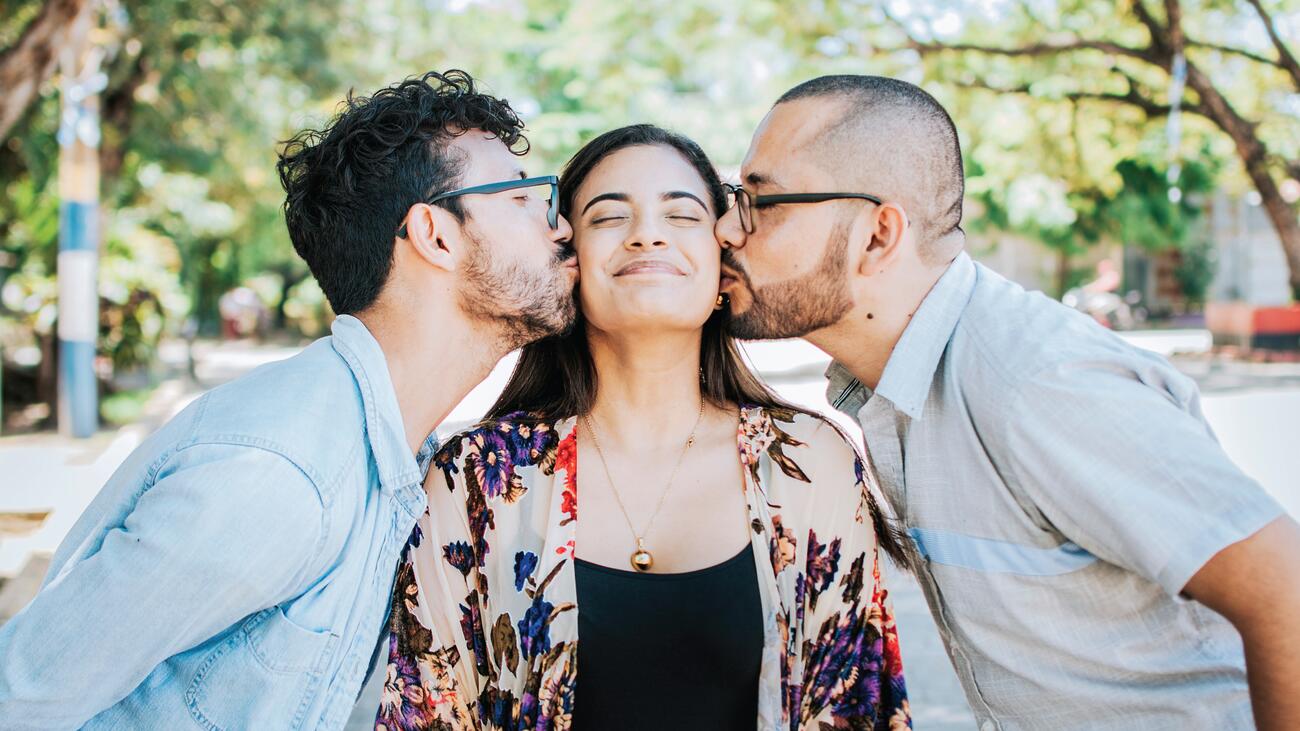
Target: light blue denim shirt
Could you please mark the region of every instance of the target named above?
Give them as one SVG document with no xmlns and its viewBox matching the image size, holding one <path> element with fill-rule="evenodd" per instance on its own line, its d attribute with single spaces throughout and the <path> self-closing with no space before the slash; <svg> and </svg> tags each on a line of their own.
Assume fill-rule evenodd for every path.
<svg viewBox="0 0 1300 731">
<path fill-rule="evenodd" d="M 929 293 L 896 346 L 874 393 L 837 365 L 831 368 L 830 402 L 859 421 L 882 491 L 913 539 L 921 559 L 916 573 L 981 731 L 1036 729 L 1248 729 L 1253 727 L 1240 635 L 1221 615 L 1180 595 L 1188 580 L 1219 550 L 1252 534 L 1283 513 L 1280 506 L 1229 460 L 1201 412 L 1196 385 L 1158 355 L 1133 347 L 1081 314 L 1018 286 L 961 254 Z"/>
<path fill-rule="evenodd" d="M 398 556 L 426 502 L 421 480 L 435 446 L 432 435 L 418 456 L 411 454 L 383 353 L 362 322 L 345 315 L 334 321 L 333 333 L 288 360 L 268 365 L 204 395 L 140 446 L 113 475 L 58 549 L 41 593 L 0 631 L 0 728 L 255 729 L 342 728 L 353 706 L 384 626 Z"/>
</svg>

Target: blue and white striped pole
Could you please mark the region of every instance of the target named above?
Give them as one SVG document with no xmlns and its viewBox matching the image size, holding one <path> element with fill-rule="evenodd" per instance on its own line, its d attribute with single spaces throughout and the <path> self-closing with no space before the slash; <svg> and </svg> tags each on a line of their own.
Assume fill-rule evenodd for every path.
<svg viewBox="0 0 1300 731">
<path fill-rule="evenodd" d="M 93 51 L 84 55 L 70 50 L 63 68 L 62 113 L 58 137 L 60 148 L 58 179 L 60 195 L 58 282 L 59 391 L 58 422 L 61 433 L 78 438 L 91 437 L 98 429 L 98 394 L 94 363 L 98 330 L 97 274 L 99 237 L 98 226 L 99 171 L 98 148 L 100 140 L 98 95 L 107 80 L 99 70 L 98 55 Z"/>
</svg>

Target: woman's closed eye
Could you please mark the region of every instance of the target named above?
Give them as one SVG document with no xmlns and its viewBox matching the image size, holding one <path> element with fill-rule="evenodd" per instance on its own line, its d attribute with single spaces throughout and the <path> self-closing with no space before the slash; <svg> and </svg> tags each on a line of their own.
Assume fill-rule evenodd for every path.
<svg viewBox="0 0 1300 731">
<path fill-rule="evenodd" d="M 682 212 L 671 212 L 665 216 L 667 219 L 678 223 L 699 223 L 702 219 L 701 215 L 697 213 L 688 211 Z"/>
</svg>

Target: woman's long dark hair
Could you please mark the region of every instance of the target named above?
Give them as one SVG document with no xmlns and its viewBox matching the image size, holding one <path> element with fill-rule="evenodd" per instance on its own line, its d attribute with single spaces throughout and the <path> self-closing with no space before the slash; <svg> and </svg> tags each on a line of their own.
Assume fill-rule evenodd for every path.
<svg viewBox="0 0 1300 731">
<path fill-rule="evenodd" d="M 545 338 L 524 347 L 508 383 L 485 417 L 486 422 L 524 411 L 532 419 L 551 421 L 587 414 L 595 404 L 598 380 L 589 345 L 585 321 L 580 310 L 574 326 L 567 334 Z M 691 139 L 649 124 L 636 124 L 606 132 L 585 145 L 565 164 L 560 181 L 560 210 L 567 218 L 572 211 L 577 190 L 595 167 L 612 153 L 630 146 L 655 145 L 673 149 L 695 168 L 705 183 L 714 214 L 719 217 L 726 211 L 727 196 L 715 169 L 703 150 Z M 701 335 L 700 367 L 702 396 L 714 405 L 725 409 L 734 404 L 816 415 L 781 399 L 745 364 L 735 339 L 726 332 L 727 307 L 713 313 L 706 322 Z M 910 566 L 911 558 L 904 550 L 901 534 L 885 517 L 869 491 L 866 496 L 879 546 L 902 566 Z"/>
<path fill-rule="evenodd" d="M 567 334 L 545 338 L 524 347 L 508 384 L 485 418 L 493 420 L 514 412 L 528 412 L 539 419 L 561 419 L 588 413 L 595 403 L 598 379 L 590 351 L 585 321 L 580 311 L 574 327 Z M 714 215 L 721 216 L 727 208 L 726 192 L 710 160 L 693 140 L 650 124 L 636 124 L 606 132 L 585 145 L 565 164 L 560 181 L 560 211 L 567 217 L 572 213 L 576 192 L 593 169 L 608 156 L 627 147 L 643 145 L 661 146 L 677 152 L 697 171 L 705 183 Z M 726 333 L 725 322 L 728 313 L 725 308 L 710 315 L 702 331 L 700 361 L 703 397 L 716 406 L 744 404 L 797 411 L 805 411 L 782 400 L 747 367 L 734 338 Z"/>
</svg>

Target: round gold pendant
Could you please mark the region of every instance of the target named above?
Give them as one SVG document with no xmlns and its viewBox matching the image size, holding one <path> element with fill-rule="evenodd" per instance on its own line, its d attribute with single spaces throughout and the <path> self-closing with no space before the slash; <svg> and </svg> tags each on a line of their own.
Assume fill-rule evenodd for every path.
<svg viewBox="0 0 1300 731">
<path fill-rule="evenodd" d="M 651 554 L 642 547 L 631 555 L 631 564 L 636 571 L 641 572 L 649 572 L 653 565 L 653 558 Z"/>
</svg>

